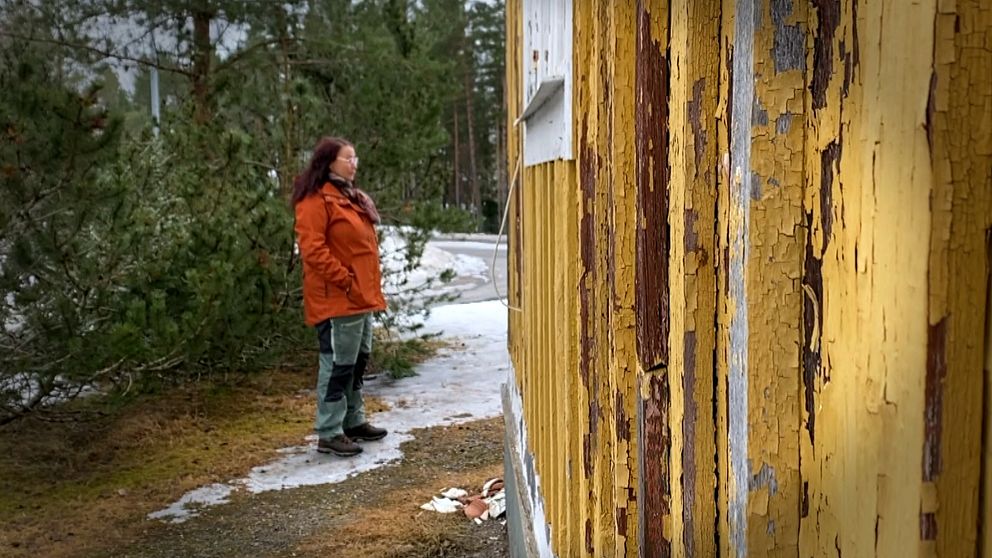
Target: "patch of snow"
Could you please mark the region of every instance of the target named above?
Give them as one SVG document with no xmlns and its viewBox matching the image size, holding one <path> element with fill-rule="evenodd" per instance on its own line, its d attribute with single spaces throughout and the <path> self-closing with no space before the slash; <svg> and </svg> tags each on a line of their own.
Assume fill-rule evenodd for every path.
<svg viewBox="0 0 992 558">
<path fill-rule="evenodd" d="M 452 240 L 430 240 L 427 245 L 446 250 L 460 249 L 483 250 L 491 254 L 495 248 L 504 253 L 508 247 L 504 240 L 497 247 L 495 242 L 464 241 Z"/>
<path fill-rule="evenodd" d="M 489 266 L 484 258 L 463 254 L 453 254 L 438 244 L 446 244 L 450 248 L 458 243 L 428 241 L 424 248 L 418 267 L 404 274 L 403 270 L 406 265 L 406 241 L 393 230 L 388 230 L 384 233 L 380 248 L 382 258 L 384 281 L 383 287 L 386 296 L 396 296 L 410 290 L 427 287 L 423 294 L 429 296 L 465 290 L 489 281 Z M 440 282 L 440 276 L 450 270 L 454 276 L 453 280 L 447 284 Z"/>
<path fill-rule="evenodd" d="M 377 468 L 400 459 L 403 455 L 399 450 L 399 444 L 414 439 L 408 434 L 390 430 L 390 434 L 384 439 L 380 441 L 362 443 L 364 452 L 356 456 L 347 458 L 315 452 L 316 436 L 312 435 L 306 438 L 311 444 L 286 448 L 285 457 L 269 464 L 253 468 L 247 477 L 237 480 L 233 483 L 253 493 L 305 486 L 337 483 L 357 474 Z M 375 417 L 377 426 L 383 426 L 379 413 Z"/>
<path fill-rule="evenodd" d="M 22 315 L 16 311 L 16 300 L 13 292 L 8 292 L 4 300 L 9 312 L 4 321 L 3 326 L 6 332 L 13 334 L 19 333 L 23 329 L 24 321 L 23 315 Z"/>
<path fill-rule="evenodd" d="M 371 419 L 375 425 L 389 429 L 390 433 L 384 440 L 362 443 L 364 452 L 356 457 L 346 458 L 316 453 L 314 436 L 307 437 L 308 444 L 279 450 L 284 456 L 276 461 L 253 469 L 248 476 L 225 485 L 229 489 L 242 488 L 252 493 L 311 485 L 336 483 L 354 475 L 397 461 L 402 457 L 400 444 L 413 439 L 412 430 L 501 416 L 501 385 L 506 380 L 510 367 L 506 344 L 507 310 L 499 299 L 478 303 L 442 306 L 434 309 L 425 325 L 425 332 L 442 333 L 444 338 L 457 342 L 455 347 L 416 367 L 417 376 L 391 381 L 381 377 L 366 383 L 366 394 L 380 398 L 389 406 L 389 410 L 377 413 Z M 180 523 L 197 512 L 196 508 L 221 502 L 215 497 L 221 490 L 205 487 L 189 493 L 167 509 L 148 516 Z"/>
<path fill-rule="evenodd" d="M 438 240 L 475 241 L 491 244 L 496 243 L 497 239 L 501 237 L 504 243 L 508 237 L 505 233 L 501 235 L 486 233 L 444 233 L 434 232 L 431 239 Z"/>
<path fill-rule="evenodd" d="M 17 406 L 24 407 L 37 397 L 41 389 L 42 383 L 38 375 L 30 373 L 20 372 L 5 378 L 0 378 L 0 396 L 6 399 L 7 404 L 13 403 Z M 84 383 L 71 382 L 61 375 L 57 375 L 53 381 L 55 387 L 48 393 L 43 395 L 40 401 L 40 407 L 47 407 L 68 401 L 75 398 L 83 398 L 100 393 L 93 385 Z"/>
<path fill-rule="evenodd" d="M 147 518 L 164 520 L 173 523 L 180 523 L 191 517 L 199 515 L 201 509 L 206 506 L 227 503 L 235 487 L 225 484 L 216 483 L 195 489 L 167 508 L 149 514 Z"/>
</svg>

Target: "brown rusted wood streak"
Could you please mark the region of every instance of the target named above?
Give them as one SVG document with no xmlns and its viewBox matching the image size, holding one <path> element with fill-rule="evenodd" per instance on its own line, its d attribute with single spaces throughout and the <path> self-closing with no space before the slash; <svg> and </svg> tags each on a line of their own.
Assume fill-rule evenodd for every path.
<svg viewBox="0 0 992 558">
<path fill-rule="evenodd" d="M 697 80 L 693 85 L 693 93 L 692 98 L 687 105 L 687 111 L 693 135 L 694 159 L 694 171 L 697 178 L 703 164 L 703 158 L 705 154 L 707 137 L 706 132 L 702 127 L 701 114 L 701 107 L 706 84 L 705 77 Z"/>
<path fill-rule="evenodd" d="M 668 276 L 670 232 L 667 220 L 668 212 L 669 163 L 668 158 L 669 133 L 668 126 L 669 69 L 666 57 L 660 50 L 659 41 L 651 36 L 651 15 L 640 0 L 637 7 L 638 19 L 635 73 L 635 126 L 638 224 L 636 242 L 636 277 L 635 294 L 638 353 L 642 367 L 646 370 L 656 369 L 668 362 L 669 292 Z"/>
<path fill-rule="evenodd" d="M 617 534 L 620 536 L 625 537 L 627 533 L 627 511 L 625 507 L 616 507 L 616 524 Z"/>
<path fill-rule="evenodd" d="M 934 482 L 940 474 L 942 465 L 941 456 L 943 385 L 947 370 L 946 346 L 947 342 L 947 321 L 946 317 L 928 328 L 927 356 L 924 401 L 924 440 L 922 470 L 923 481 Z"/>
<path fill-rule="evenodd" d="M 648 386 L 648 397 L 641 402 L 640 423 L 641 470 L 642 526 L 640 533 L 643 541 L 642 556 L 667 557 L 671 555 L 671 542 L 665 538 L 664 527 L 664 518 L 671 513 L 670 458 L 671 444 L 669 424 L 669 386 L 667 374 L 652 374 L 647 378 Z"/>
<path fill-rule="evenodd" d="M 685 227 L 684 240 L 684 249 L 687 254 L 697 252 L 695 251 L 700 250 L 698 234 L 695 229 L 698 221 L 698 212 L 694 209 L 690 208 L 686 208 L 684 212 Z"/>
<path fill-rule="evenodd" d="M 853 63 L 854 68 L 858 67 L 860 63 L 860 52 L 858 26 L 858 4 L 859 0 L 851 0 L 852 22 L 852 41 Z"/>
<path fill-rule="evenodd" d="M 818 336 L 822 329 L 822 309 L 823 291 L 822 264 L 820 254 L 814 254 L 812 234 L 807 234 L 803 272 L 804 295 L 803 300 L 803 330 L 802 367 L 805 408 L 808 414 L 806 426 L 812 444 L 814 440 L 815 418 L 814 396 L 816 379 L 820 376 L 821 359 Z M 806 212 L 806 226 L 808 231 L 812 230 L 812 212 Z"/>
<path fill-rule="evenodd" d="M 804 518 L 808 517 L 809 513 L 809 482 L 804 480 L 803 485 L 803 490 L 801 502 L 801 517 Z"/>
<path fill-rule="evenodd" d="M 723 269 L 725 270 L 729 269 L 729 247 L 724 246 L 722 250 L 722 261 Z M 723 274 L 723 287 L 725 293 L 729 290 L 729 273 L 725 272 Z"/>
<path fill-rule="evenodd" d="M 823 246 L 818 250 L 813 249 L 813 235 L 807 232 L 803 273 L 803 329 L 802 366 L 805 408 L 808 414 L 806 428 L 813 444 L 815 429 L 815 410 L 814 395 L 816 388 L 816 381 L 821 378 L 820 332 L 822 332 L 823 295 L 822 256 L 826 250 L 831 238 L 833 222 L 833 208 L 832 193 L 835 169 L 839 170 L 839 166 L 842 153 L 842 141 L 838 139 L 830 142 L 821 153 L 820 211 Z M 812 212 L 806 212 L 806 231 L 814 231 Z M 821 9 L 821 24 L 824 11 L 829 12 L 831 8 Z M 818 4 L 829 4 L 829 0 L 821 0 Z"/>
<path fill-rule="evenodd" d="M 585 522 L 584 534 L 585 536 L 585 546 L 586 552 L 590 555 L 594 553 L 593 534 L 593 529 L 591 519 L 587 518 Z"/>
<path fill-rule="evenodd" d="M 593 471 L 593 459 L 592 461 L 594 439 L 593 426 L 590 422 L 590 430 L 583 435 L 583 468 L 586 478 L 591 478 Z M 594 413 L 594 407 L 590 404 L 588 411 L 590 418 Z"/>
<path fill-rule="evenodd" d="M 826 104 L 826 90 L 832 75 L 832 45 L 835 33 L 840 20 L 840 0 L 812 0 L 818 15 L 818 27 L 814 42 L 814 51 L 813 74 L 810 86 L 814 109 L 823 108 Z"/>
<path fill-rule="evenodd" d="M 588 478 L 592 478 L 594 458 L 597 448 L 596 443 L 598 434 L 601 409 L 598 402 L 599 391 L 597 382 L 592 382 L 590 390 L 588 407 L 589 427 L 589 431 L 584 438 L 584 467 Z"/>
<path fill-rule="evenodd" d="M 585 142 L 587 126 L 587 121 L 584 117 L 582 126 L 579 177 L 582 196 L 582 206 L 580 224 L 580 255 L 583 268 L 583 276 L 579 283 L 580 293 L 580 376 L 584 389 L 596 389 L 590 377 L 593 355 L 594 329 L 590 321 L 590 308 L 594 305 L 593 292 L 590 287 L 595 278 L 596 271 L 595 250 L 595 228 L 594 205 L 596 184 L 597 160 L 598 156 L 593 148 Z M 592 446 L 594 433 L 586 432 L 583 437 L 583 469 L 587 478 L 591 478 L 593 470 Z M 593 406 L 589 405 L 590 430 L 594 428 Z"/>
<path fill-rule="evenodd" d="M 630 441 L 630 422 L 624 411 L 625 405 L 623 393 L 619 391 L 615 393 L 615 411 L 616 431 L 618 439 Z"/>
<path fill-rule="evenodd" d="M 934 134 L 933 123 L 934 114 L 936 110 L 936 93 L 938 76 L 936 70 L 931 73 L 927 103 L 927 107 L 924 126 L 927 133 L 928 151 L 932 161 L 933 155 L 933 139 Z"/>
<path fill-rule="evenodd" d="M 696 331 L 685 331 L 684 342 L 683 400 L 684 404 L 683 419 L 682 476 L 683 496 L 683 546 L 686 556 L 690 558 L 695 555 L 694 540 L 694 524 L 693 511 L 695 506 L 696 466 L 695 458 L 696 444 L 696 424 L 698 412 L 697 406 L 694 396 L 696 389 Z"/>
<path fill-rule="evenodd" d="M 822 250 L 825 251 L 831 237 L 833 220 L 832 203 L 832 188 L 835 166 L 838 170 L 842 153 L 841 143 L 836 140 L 830 142 L 821 154 L 821 185 L 820 189 L 821 223 L 824 238 Z"/>
<path fill-rule="evenodd" d="M 853 56 L 851 52 L 846 49 L 846 41 L 840 41 L 839 46 L 841 58 L 843 60 L 844 72 L 842 86 L 842 97 L 847 98 L 849 94 L 849 88 L 853 78 Z"/>
<path fill-rule="evenodd" d="M 933 541 L 937 539 L 937 523 L 935 513 L 920 513 L 920 540 L 929 541 Z"/>
<path fill-rule="evenodd" d="M 611 212 L 606 218 L 601 231 L 604 238 L 603 246 L 606 252 L 605 281 L 608 288 L 609 297 L 605 304 L 601 305 L 603 312 L 601 318 L 608 328 L 612 325 L 613 307 L 617 299 L 616 292 L 615 267 L 616 263 L 615 250 L 614 218 L 611 211 L 614 207 L 614 195 L 615 185 L 613 179 L 607 178 L 605 189 L 606 204 L 604 210 Z M 609 62 L 609 56 L 600 56 L 599 67 L 601 84 L 600 91 L 602 95 L 601 105 L 604 115 L 612 115 L 612 72 Z M 613 165 L 611 148 L 614 144 L 613 139 L 613 118 L 607 117 L 604 123 L 601 119 L 600 126 L 605 129 L 606 142 L 601 149 L 607 159 L 605 163 L 609 165 L 612 170 Z M 607 22 L 610 17 L 611 4 L 607 2 L 598 3 L 598 16 L 603 23 Z M 609 344 L 609 338 L 601 338 L 601 342 Z M 611 334 L 608 329 L 607 335 Z"/>
</svg>

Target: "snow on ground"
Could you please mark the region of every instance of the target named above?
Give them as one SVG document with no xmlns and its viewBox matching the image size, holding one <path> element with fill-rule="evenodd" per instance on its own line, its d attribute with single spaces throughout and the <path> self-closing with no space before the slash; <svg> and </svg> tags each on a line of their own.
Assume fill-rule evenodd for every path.
<svg viewBox="0 0 992 558">
<path fill-rule="evenodd" d="M 425 246 L 418 267 L 403 275 L 402 271 L 406 264 L 405 254 L 406 240 L 393 228 L 385 228 L 379 251 L 382 256 L 384 283 L 384 291 L 387 296 L 395 296 L 411 290 L 427 287 L 421 294 L 425 296 L 434 296 L 447 293 L 456 293 L 474 288 L 490 281 L 489 264 L 482 258 L 466 254 L 456 254 L 447 250 L 457 247 L 469 249 L 492 250 L 494 245 L 479 240 L 464 242 L 445 240 L 429 240 Z M 449 284 L 442 284 L 438 279 L 449 269 L 454 274 L 454 278 Z"/>
<path fill-rule="evenodd" d="M 446 250 L 459 248 L 464 249 L 484 250 L 491 254 L 495 246 L 495 242 L 466 241 L 446 240 L 431 240 L 427 243 L 429 247 L 438 248 Z M 507 249 L 506 238 L 497 246 L 498 252 L 505 252 Z"/>
<path fill-rule="evenodd" d="M 9 292 L 5 298 L 6 307 L 10 309 L 2 324 L 6 332 L 14 334 L 18 333 L 23 328 L 24 320 L 22 315 L 15 310 L 16 304 L 16 300 L 13 292 Z"/>
<path fill-rule="evenodd" d="M 38 374 L 22 372 L 0 379 L 0 396 L 7 405 L 25 407 L 38 396 L 42 381 Z M 52 381 L 54 386 L 40 401 L 40 407 L 50 407 L 74 399 L 80 399 L 98 394 L 98 390 L 91 384 L 71 382 L 61 375 L 57 375 Z"/>
<path fill-rule="evenodd" d="M 181 522 L 188 518 L 198 515 L 197 510 L 205 506 L 227 503 L 230 495 L 234 490 L 234 486 L 216 483 L 198 488 L 185 494 L 182 498 L 165 509 L 149 514 L 147 518 L 169 520 L 175 523 Z"/>
<path fill-rule="evenodd" d="M 315 436 L 306 437 L 307 444 L 280 450 L 284 457 L 276 461 L 253 469 L 247 477 L 226 483 L 205 486 L 191 492 L 166 509 L 150 514 L 149 518 L 181 522 L 196 514 L 204 506 L 226 502 L 232 491 L 243 489 L 253 493 L 310 485 L 336 483 L 356 474 L 399 460 L 402 456 L 399 445 L 414 438 L 410 433 L 414 429 L 454 424 L 501 415 L 501 385 L 506 379 L 509 368 L 509 357 L 506 349 L 507 309 L 500 300 L 443 306 L 433 309 L 424 331 L 443 333 L 443 338 L 460 341 L 465 345 L 450 349 L 417 367 L 417 376 L 391 381 L 381 377 L 366 383 L 366 394 L 381 398 L 390 409 L 373 415 L 372 423 L 391 430 L 384 440 L 363 443 L 364 452 L 357 457 L 347 458 L 317 453 Z"/>
<path fill-rule="evenodd" d="M 425 247 L 418 267 L 407 274 L 407 283 L 399 286 L 397 282 L 401 277 L 401 272 L 405 264 L 405 240 L 396 236 L 386 236 L 380 246 L 386 279 L 385 289 L 387 295 L 392 294 L 398 290 L 404 290 L 421 286 L 433 279 L 437 279 L 445 270 L 451 270 L 456 277 L 464 277 L 488 281 L 488 266 L 482 258 L 461 254 L 454 254 L 436 245 L 437 241 L 429 241 Z"/>
</svg>

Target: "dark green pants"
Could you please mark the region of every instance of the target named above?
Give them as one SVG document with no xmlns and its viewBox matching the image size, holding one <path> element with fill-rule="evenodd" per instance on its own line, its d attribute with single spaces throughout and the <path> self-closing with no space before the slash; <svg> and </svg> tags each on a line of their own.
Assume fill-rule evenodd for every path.
<svg viewBox="0 0 992 558">
<path fill-rule="evenodd" d="M 353 367 L 342 365 L 354 365 L 358 358 L 359 353 L 370 353 L 372 346 L 372 330 L 371 313 L 329 319 L 316 326 L 320 348 L 317 388 L 317 407 L 315 430 L 320 438 L 330 438 L 342 434 L 344 429 L 358 426 L 366 422 L 361 389 L 354 389 Z M 336 384 L 343 384 L 343 397 L 335 401 L 324 401 L 333 375 Z"/>
</svg>

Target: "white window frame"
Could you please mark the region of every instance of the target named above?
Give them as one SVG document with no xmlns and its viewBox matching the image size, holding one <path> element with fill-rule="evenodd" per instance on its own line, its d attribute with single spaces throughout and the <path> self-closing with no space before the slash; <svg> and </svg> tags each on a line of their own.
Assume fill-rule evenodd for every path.
<svg viewBox="0 0 992 558">
<path fill-rule="evenodd" d="M 572 159 L 572 80 L 573 0 L 523 0 L 523 13 L 522 84 L 523 110 L 517 122 L 524 124 L 524 165 L 528 166 L 560 159 Z"/>
</svg>

